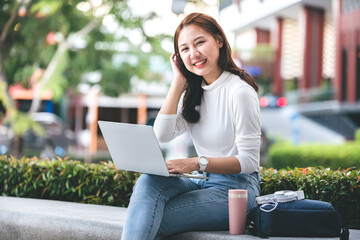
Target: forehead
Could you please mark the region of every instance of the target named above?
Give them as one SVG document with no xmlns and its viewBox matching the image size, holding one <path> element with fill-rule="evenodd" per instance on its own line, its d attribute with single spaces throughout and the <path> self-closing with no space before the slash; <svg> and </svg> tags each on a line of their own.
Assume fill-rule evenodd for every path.
<svg viewBox="0 0 360 240">
<path fill-rule="evenodd" d="M 189 43 L 200 37 L 212 37 L 212 35 L 202 28 L 196 25 L 192 24 L 185 27 L 180 31 L 178 40 L 178 44 L 180 47 L 180 45 Z"/>
</svg>

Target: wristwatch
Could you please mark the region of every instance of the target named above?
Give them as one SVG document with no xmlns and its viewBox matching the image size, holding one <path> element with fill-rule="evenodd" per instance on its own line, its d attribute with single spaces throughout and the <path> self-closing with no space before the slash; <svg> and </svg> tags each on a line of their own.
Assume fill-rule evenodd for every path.
<svg viewBox="0 0 360 240">
<path fill-rule="evenodd" d="M 203 156 L 200 156 L 198 159 L 199 169 L 199 173 L 201 173 L 205 170 L 207 166 L 209 161 L 208 161 L 207 157 Z"/>
</svg>

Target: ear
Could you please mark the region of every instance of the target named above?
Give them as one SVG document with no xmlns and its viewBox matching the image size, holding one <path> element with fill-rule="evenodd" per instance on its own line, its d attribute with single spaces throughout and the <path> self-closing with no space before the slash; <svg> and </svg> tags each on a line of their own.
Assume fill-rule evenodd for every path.
<svg viewBox="0 0 360 240">
<path fill-rule="evenodd" d="M 222 37 L 219 36 L 217 39 L 218 44 L 219 48 L 222 48 L 223 46 L 223 41 Z"/>
</svg>

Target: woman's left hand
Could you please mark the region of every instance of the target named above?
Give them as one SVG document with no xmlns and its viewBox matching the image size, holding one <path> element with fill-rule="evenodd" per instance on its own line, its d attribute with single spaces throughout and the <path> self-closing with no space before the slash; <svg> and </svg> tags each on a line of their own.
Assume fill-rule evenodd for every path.
<svg viewBox="0 0 360 240">
<path fill-rule="evenodd" d="M 198 168 L 197 158 L 186 158 L 184 159 L 175 159 L 166 161 L 166 163 L 169 173 L 180 173 L 180 174 L 184 173 L 188 173 L 199 169 Z"/>
</svg>

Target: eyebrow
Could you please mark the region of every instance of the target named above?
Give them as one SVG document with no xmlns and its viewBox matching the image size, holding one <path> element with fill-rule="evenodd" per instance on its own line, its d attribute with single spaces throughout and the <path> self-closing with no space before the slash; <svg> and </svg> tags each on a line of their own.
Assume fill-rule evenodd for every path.
<svg viewBox="0 0 360 240">
<path fill-rule="evenodd" d="M 197 37 L 192 41 L 194 42 L 201 38 L 205 38 L 205 36 L 201 35 Z M 186 45 L 186 43 L 182 43 L 184 44 L 179 45 L 179 48 L 185 45 Z"/>
</svg>

